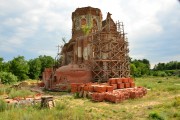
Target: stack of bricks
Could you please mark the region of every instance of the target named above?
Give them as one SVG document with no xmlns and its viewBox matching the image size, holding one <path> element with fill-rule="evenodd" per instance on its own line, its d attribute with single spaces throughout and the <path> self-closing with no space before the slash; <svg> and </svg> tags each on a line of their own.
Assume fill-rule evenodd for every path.
<svg viewBox="0 0 180 120">
<path fill-rule="evenodd" d="M 119 89 L 130 88 L 134 88 L 135 86 L 134 80 L 131 78 L 111 78 L 108 80 L 108 84 L 114 87 L 114 89 Z"/>
<path fill-rule="evenodd" d="M 77 92 L 79 93 L 79 97 L 88 97 L 92 99 L 94 101 L 101 102 L 105 100 L 110 102 L 117 103 L 121 102 L 127 99 L 141 98 L 142 97 L 147 93 L 147 90 L 143 87 L 135 87 L 134 80 L 130 78 L 110 78 L 107 83 L 100 84 L 94 83 L 88 83 L 84 84 L 80 83 L 72 83 L 71 86 L 71 92 L 73 93 Z"/>
<path fill-rule="evenodd" d="M 82 85 L 83 87 L 83 83 L 71 83 L 71 92 L 73 93 L 80 92 L 80 89 Z"/>
<path fill-rule="evenodd" d="M 100 93 L 105 92 L 112 92 L 114 90 L 113 87 L 114 86 L 109 86 L 108 84 L 104 84 L 90 83 L 83 84 L 81 83 L 71 83 L 71 92 L 74 93 L 82 91 L 91 92 L 96 92 Z"/>
<path fill-rule="evenodd" d="M 105 96 L 104 99 L 104 100 L 115 103 L 118 103 L 128 99 L 131 99 L 140 98 L 146 95 L 147 91 L 144 87 L 135 87 L 137 88 L 133 88 L 121 89 L 123 90 L 119 89 L 115 90 L 112 92 L 106 92 L 104 96 Z"/>
</svg>

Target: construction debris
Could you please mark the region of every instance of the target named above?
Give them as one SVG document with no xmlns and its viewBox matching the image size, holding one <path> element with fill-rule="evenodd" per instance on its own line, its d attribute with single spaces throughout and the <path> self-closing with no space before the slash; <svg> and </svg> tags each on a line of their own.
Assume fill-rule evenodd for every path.
<svg viewBox="0 0 180 120">
<path fill-rule="evenodd" d="M 110 78 L 107 83 L 100 84 L 96 83 L 85 83 L 87 84 L 73 83 L 71 85 L 71 92 L 74 93 L 79 93 L 79 97 L 86 97 L 90 98 L 94 101 L 101 102 L 105 100 L 110 102 L 117 103 L 121 102 L 127 99 L 131 99 L 140 98 L 147 94 L 147 89 L 143 87 L 135 87 L 135 84 L 133 79 L 131 78 Z"/>
<path fill-rule="evenodd" d="M 16 97 L 12 99 L 7 98 L 5 99 L 4 99 L 7 103 L 12 104 L 13 104 L 18 107 L 21 106 L 25 106 L 34 105 L 41 102 L 41 100 L 42 94 L 38 94 L 40 93 L 37 94 L 33 96 L 21 97 Z"/>
</svg>

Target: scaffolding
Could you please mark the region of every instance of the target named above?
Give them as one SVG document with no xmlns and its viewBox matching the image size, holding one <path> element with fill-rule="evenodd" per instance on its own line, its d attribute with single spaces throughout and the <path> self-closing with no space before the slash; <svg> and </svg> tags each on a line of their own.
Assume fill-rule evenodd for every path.
<svg viewBox="0 0 180 120">
<path fill-rule="evenodd" d="M 103 32 L 103 31 L 100 32 L 94 35 L 92 35 L 92 39 L 91 43 L 92 51 L 90 67 L 91 67 L 93 76 L 93 81 L 96 82 L 106 82 L 109 78 L 122 77 L 128 77 L 130 76 L 129 57 L 128 52 L 129 54 L 128 44 L 127 39 L 124 32 L 124 27 L 123 23 L 118 21 L 116 24 L 117 30 L 116 32 L 108 31 Z"/>
</svg>

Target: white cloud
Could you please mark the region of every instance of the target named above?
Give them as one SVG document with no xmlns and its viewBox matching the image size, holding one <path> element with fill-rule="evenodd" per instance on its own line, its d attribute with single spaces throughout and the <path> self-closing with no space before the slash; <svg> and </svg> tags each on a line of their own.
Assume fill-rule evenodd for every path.
<svg viewBox="0 0 180 120">
<path fill-rule="evenodd" d="M 129 39 L 131 52 L 130 53 L 131 56 L 137 58 L 143 58 L 154 52 L 152 47 L 157 47 L 162 43 L 157 41 L 152 37 L 158 35 L 163 35 L 168 30 L 162 25 L 165 23 L 161 23 L 161 15 L 166 18 L 170 12 L 174 10 L 175 6 L 179 5 L 178 1 L 166 0 L 130 0 L 126 1 L 122 0 L 112 0 L 114 1 L 106 0 L 102 1 L 92 0 L 89 1 L 79 0 L 74 1 L 70 0 L 63 1 L 55 0 L 30 0 L 32 1 L 24 0 L 7 0 L 1 1 L 0 8 L 0 21 L 1 19 L 0 27 L 9 28 L 5 30 L 0 30 L 0 52 L 7 52 L 7 54 L 11 51 L 15 52 L 17 47 L 23 50 L 27 49 L 32 52 L 40 54 L 46 54 L 54 56 L 57 52 L 55 46 L 56 44 L 61 42 L 61 38 L 64 37 L 71 38 L 71 15 L 74 10 L 78 7 L 83 7 L 90 6 L 100 8 L 103 14 L 103 18 L 106 19 L 106 13 L 108 12 L 112 13 L 112 17 L 115 21 L 119 20 L 124 22 L 125 26 L 125 30 Z M 179 21 L 180 16 L 174 16 L 177 18 L 169 21 L 169 23 L 177 26 L 180 25 L 180 19 Z M 151 58 L 151 61 L 159 61 L 163 59 L 159 59 Z M 13 33 L 9 35 L 4 35 L 9 31 Z M 146 50 L 142 50 L 142 48 L 147 48 Z M 161 41 L 160 38 L 158 41 Z"/>
</svg>

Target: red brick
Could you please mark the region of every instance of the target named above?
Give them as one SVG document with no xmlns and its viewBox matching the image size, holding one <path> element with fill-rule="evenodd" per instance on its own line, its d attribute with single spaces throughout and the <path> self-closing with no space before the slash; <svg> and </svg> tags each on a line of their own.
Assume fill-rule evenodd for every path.
<svg viewBox="0 0 180 120">
<path fill-rule="evenodd" d="M 71 92 L 74 93 L 78 91 L 78 87 L 76 83 L 71 83 Z"/>
<path fill-rule="evenodd" d="M 123 89 L 124 87 L 124 83 L 121 83 L 117 85 L 118 90 L 119 89 Z"/>
<path fill-rule="evenodd" d="M 92 95 L 92 99 L 93 101 L 102 102 L 104 100 L 105 96 L 105 94 L 103 93 L 93 93 Z"/>
<path fill-rule="evenodd" d="M 117 84 L 123 83 L 122 82 L 122 78 L 118 78 L 120 79 L 117 79 Z"/>
<path fill-rule="evenodd" d="M 97 89 L 96 93 L 97 92 L 102 93 L 102 92 L 106 92 L 106 86 L 98 86 Z"/>
<path fill-rule="evenodd" d="M 129 83 L 133 83 L 134 82 L 133 78 L 128 78 Z"/>
<path fill-rule="evenodd" d="M 128 78 L 122 78 L 122 82 L 124 83 L 128 83 L 129 82 Z"/>
<path fill-rule="evenodd" d="M 86 86 L 88 85 L 84 86 L 84 91 L 88 91 L 88 86 Z"/>
<path fill-rule="evenodd" d="M 130 83 L 126 83 L 124 84 L 125 88 L 130 88 Z"/>
<path fill-rule="evenodd" d="M 88 87 L 88 91 L 90 92 L 94 92 L 94 85 L 93 87 L 92 85 Z"/>
<path fill-rule="evenodd" d="M 130 83 L 130 87 L 133 88 L 135 87 L 135 83 L 131 82 L 133 83 Z"/>
<path fill-rule="evenodd" d="M 131 91 L 130 94 L 130 98 L 133 99 L 137 97 L 137 95 L 136 91 Z"/>
<path fill-rule="evenodd" d="M 113 86 L 114 91 L 116 88 L 117 90 L 117 84 L 111 84 L 111 86 Z"/>
<path fill-rule="evenodd" d="M 116 79 L 117 81 L 117 78 L 110 78 L 109 80 L 111 85 L 112 84 L 116 84 L 117 83 Z"/>
<path fill-rule="evenodd" d="M 106 91 L 108 92 L 112 92 L 114 90 L 113 86 L 106 86 Z"/>
</svg>

